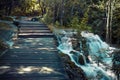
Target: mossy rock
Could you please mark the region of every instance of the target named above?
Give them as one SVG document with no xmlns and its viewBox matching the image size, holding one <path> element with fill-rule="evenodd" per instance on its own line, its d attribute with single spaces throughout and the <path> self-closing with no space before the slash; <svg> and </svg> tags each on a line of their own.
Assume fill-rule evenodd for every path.
<svg viewBox="0 0 120 80">
<path fill-rule="evenodd" d="M 62 57 L 70 57 L 66 54 L 62 53 L 58 54 Z"/>
<path fill-rule="evenodd" d="M 113 52 L 114 56 L 113 57 L 113 67 L 112 67 L 115 72 L 119 72 L 120 74 L 120 50 L 115 50 L 117 51 Z"/>
<path fill-rule="evenodd" d="M 0 22 L 0 30 L 12 30 L 12 26 L 11 28 L 10 25 L 6 23 L 2 22 Z"/>
<path fill-rule="evenodd" d="M 20 16 L 18 16 L 14 19 L 21 20 L 22 17 Z"/>
<path fill-rule="evenodd" d="M 1 15 L 0 20 L 11 21 L 13 21 L 13 18 L 11 17 L 6 16 L 2 16 Z"/>
<path fill-rule="evenodd" d="M 69 60 L 67 62 L 71 68 L 76 68 L 76 67 L 75 63 Z"/>
<path fill-rule="evenodd" d="M 2 51 L 8 48 L 10 47 L 1 40 L 0 41 L 0 50 Z"/>
</svg>

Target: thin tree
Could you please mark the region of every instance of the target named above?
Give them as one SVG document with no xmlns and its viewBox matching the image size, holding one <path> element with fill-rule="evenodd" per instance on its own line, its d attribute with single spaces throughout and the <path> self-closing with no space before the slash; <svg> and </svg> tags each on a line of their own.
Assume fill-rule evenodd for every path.
<svg viewBox="0 0 120 80">
<path fill-rule="evenodd" d="M 108 0 L 107 4 L 106 2 L 107 6 L 106 11 L 107 9 L 106 13 L 107 19 L 106 23 L 107 21 L 106 26 L 106 42 L 110 44 L 112 43 L 112 24 L 113 16 L 113 12 L 115 1 L 116 0 Z"/>
</svg>

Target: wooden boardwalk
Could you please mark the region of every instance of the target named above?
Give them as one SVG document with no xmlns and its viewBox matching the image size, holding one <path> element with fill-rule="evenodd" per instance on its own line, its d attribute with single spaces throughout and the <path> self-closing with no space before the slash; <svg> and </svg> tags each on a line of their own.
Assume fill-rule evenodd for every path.
<svg viewBox="0 0 120 80">
<path fill-rule="evenodd" d="M 13 47 L 6 53 L 2 56 L 0 56 L 0 80 L 69 80 L 67 75 L 64 69 L 64 67 L 58 55 L 58 54 L 55 43 L 54 39 L 54 35 L 51 32 L 46 25 L 39 23 L 31 22 L 23 23 L 21 21 L 20 27 L 21 25 L 20 31 L 18 36 L 19 36 L 18 40 L 17 41 Z"/>
</svg>

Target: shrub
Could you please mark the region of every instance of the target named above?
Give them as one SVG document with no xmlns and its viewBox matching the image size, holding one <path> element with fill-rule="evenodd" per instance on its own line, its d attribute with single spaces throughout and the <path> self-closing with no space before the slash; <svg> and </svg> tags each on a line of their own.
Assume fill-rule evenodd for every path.
<svg viewBox="0 0 120 80">
<path fill-rule="evenodd" d="M 41 21 L 44 23 L 48 24 L 52 23 L 52 18 L 47 14 L 46 13 L 43 17 L 42 19 L 41 17 Z"/>
<path fill-rule="evenodd" d="M 78 34 L 82 32 L 80 31 L 90 31 L 91 33 L 92 29 L 87 23 L 87 19 L 85 17 L 80 21 L 77 16 L 76 17 L 72 17 L 74 18 L 72 19 L 69 26 L 73 28 L 73 29 L 77 29 Z"/>
<path fill-rule="evenodd" d="M 60 24 L 57 20 L 55 23 L 56 27 L 59 27 L 60 25 Z"/>
</svg>

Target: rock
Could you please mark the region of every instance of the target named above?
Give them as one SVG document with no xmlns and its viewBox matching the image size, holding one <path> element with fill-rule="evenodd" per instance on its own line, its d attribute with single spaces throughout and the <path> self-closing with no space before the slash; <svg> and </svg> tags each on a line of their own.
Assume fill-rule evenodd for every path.
<svg viewBox="0 0 120 80">
<path fill-rule="evenodd" d="M 31 21 L 39 21 L 39 19 L 37 18 L 32 18 Z"/>
<path fill-rule="evenodd" d="M 80 46 L 79 41 L 75 38 L 71 38 L 72 45 L 73 49 L 79 51 L 80 50 Z"/>
<path fill-rule="evenodd" d="M 84 59 L 82 55 L 80 55 L 78 61 L 81 65 L 85 65 L 85 63 Z"/>
<path fill-rule="evenodd" d="M 67 54 L 61 53 L 59 54 L 62 59 L 63 63 L 64 61 L 65 63 L 70 61 L 70 58 Z"/>
<path fill-rule="evenodd" d="M 120 78 L 120 50 L 117 50 L 113 52 L 113 64 L 112 69 L 115 73 L 117 76 L 117 80 L 119 80 Z"/>
<path fill-rule="evenodd" d="M 61 56 L 61 60 L 62 60 L 65 67 L 65 69 L 67 73 L 69 76 L 70 80 L 87 80 L 87 79 L 84 72 L 81 68 L 76 66 L 74 62 L 72 62 L 70 58 L 67 54 L 62 53 L 58 54 Z M 78 55 L 76 54 L 80 52 L 75 51 L 72 51 L 71 54 Z"/>
<path fill-rule="evenodd" d="M 77 51 L 72 51 L 69 53 L 74 54 L 72 56 L 76 63 L 77 63 L 81 65 L 85 65 L 85 61 L 84 56 L 83 54 Z"/>
<path fill-rule="evenodd" d="M 2 52 L 9 48 L 9 47 L 6 43 L 5 45 L 5 41 L 4 43 L 1 39 L 0 42 L 0 56 Z"/>
</svg>

